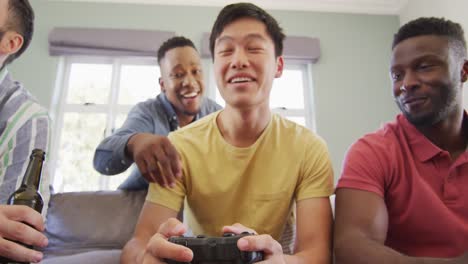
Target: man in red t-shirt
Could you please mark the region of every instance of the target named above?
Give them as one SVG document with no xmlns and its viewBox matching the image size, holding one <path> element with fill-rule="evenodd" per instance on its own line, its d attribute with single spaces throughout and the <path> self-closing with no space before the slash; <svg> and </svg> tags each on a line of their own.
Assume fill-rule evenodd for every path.
<svg viewBox="0 0 468 264">
<path fill-rule="evenodd" d="M 394 98 L 402 113 L 393 122 L 386 124 L 383 128 L 360 139 L 351 147 L 346 157 L 342 175 L 336 190 L 335 256 L 338 263 L 468 263 L 468 116 L 462 107 L 463 84 L 468 78 L 468 64 L 463 30 L 459 24 L 439 18 L 420 18 L 403 25 L 394 37 L 390 69 Z"/>
</svg>

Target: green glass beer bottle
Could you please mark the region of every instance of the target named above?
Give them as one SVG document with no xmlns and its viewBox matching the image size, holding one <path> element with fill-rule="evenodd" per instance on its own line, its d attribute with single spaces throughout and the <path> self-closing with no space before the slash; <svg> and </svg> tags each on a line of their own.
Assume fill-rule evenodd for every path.
<svg viewBox="0 0 468 264">
<path fill-rule="evenodd" d="M 45 152 L 40 149 L 34 149 L 31 154 L 29 163 L 24 176 L 22 182 L 21 186 L 13 193 L 12 193 L 7 201 L 7 205 L 24 205 L 32 208 L 41 214 L 44 202 L 43 199 L 39 191 L 43 162 L 45 158 Z M 18 263 L 23 264 L 22 262 L 18 262 L 6 258 L 0 257 L 0 264 L 16 264 Z M 16 242 L 26 247 L 31 248 L 33 246 L 26 245 Z"/>
</svg>

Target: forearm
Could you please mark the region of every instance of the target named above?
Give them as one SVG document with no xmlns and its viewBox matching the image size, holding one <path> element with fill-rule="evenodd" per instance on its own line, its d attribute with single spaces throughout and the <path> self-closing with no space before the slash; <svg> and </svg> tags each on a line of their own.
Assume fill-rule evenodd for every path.
<svg viewBox="0 0 468 264">
<path fill-rule="evenodd" d="M 290 264 L 330 264 L 331 262 L 331 252 L 326 252 L 326 250 L 322 250 L 317 248 L 311 247 L 308 248 L 308 249 L 297 252 L 293 255 L 284 255 L 284 257 L 285 263 Z"/>
<path fill-rule="evenodd" d="M 402 254 L 376 241 L 370 240 L 372 239 L 356 236 L 349 236 L 335 241 L 335 258 L 337 264 L 373 264 L 377 263 L 384 264 L 450 264 L 463 263 L 458 261 L 455 259 L 447 259 L 425 258 L 410 257 Z"/>
<path fill-rule="evenodd" d="M 112 175 L 120 173 L 124 171 L 133 163 L 131 159 L 125 154 L 126 145 L 130 137 L 131 137 L 135 134 L 117 135 L 117 134 L 109 137 L 103 140 L 96 149 L 94 156 L 93 163 L 95 169 L 99 172 L 106 175 Z"/>
<path fill-rule="evenodd" d="M 99 172 L 106 175 L 112 175 L 120 173 L 126 170 L 133 162 L 132 158 L 126 154 L 126 147 L 129 139 L 134 135 L 138 133 L 154 133 L 154 124 L 152 121 L 152 113 L 142 104 L 140 103 L 131 109 L 123 125 L 110 136 L 103 140 L 96 149 L 93 161 L 94 168 Z"/>
</svg>

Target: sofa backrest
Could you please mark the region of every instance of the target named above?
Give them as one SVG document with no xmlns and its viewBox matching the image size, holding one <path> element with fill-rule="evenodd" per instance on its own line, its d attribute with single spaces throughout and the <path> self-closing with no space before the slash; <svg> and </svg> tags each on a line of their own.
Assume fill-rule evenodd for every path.
<svg viewBox="0 0 468 264">
<path fill-rule="evenodd" d="M 131 192 L 119 191 L 100 191 L 96 192 L 77 192 L 53 194 L 50 199 L 49 203 L 49 207 L 46 218 L 46 228 L 45 233 L 49 240 L 49 245 L 43 250 L 46 257 L 60 256 L 73 254 L 96 250 L 109 249 L 121 249 L 133 234 L 135 225 L 137 221 L 146 196 L 146 191 Z"/>
</svg>

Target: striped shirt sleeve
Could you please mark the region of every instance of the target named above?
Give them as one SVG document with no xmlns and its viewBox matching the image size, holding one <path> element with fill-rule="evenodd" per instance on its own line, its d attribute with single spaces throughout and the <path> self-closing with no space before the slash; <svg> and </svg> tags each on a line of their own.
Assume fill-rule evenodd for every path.
<svg viewBox="0 0 468 264">
<path fill-rule="evenodd" d="M 50 120 L 47 111 L 34 101 L 26 100 L 17 107 L 17 111 L 14 111 L 7 121 L 3 131 L 0 136 L 0 203 L 4 204 L 11 193 L 19 187 L 29 162 L 29 157 L 33 149 L 38 148 L 42 149 L 48 153 L 49 149 L 49 142 Z M 40 189 L 42 195 L 46 206 L 49 198 L 49 177 L 46 163 L 43 168 L 43 172 Z M 47 208 L 43 208 L 43 213 L 45 213 Z"/>
</svg>

